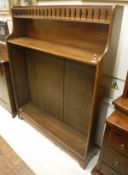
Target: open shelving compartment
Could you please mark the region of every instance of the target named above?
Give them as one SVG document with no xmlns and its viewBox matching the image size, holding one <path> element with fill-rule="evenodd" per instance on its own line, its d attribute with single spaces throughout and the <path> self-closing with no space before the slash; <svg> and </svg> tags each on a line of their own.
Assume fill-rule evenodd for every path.
<svg viewBox="0 0 128 175">
<path fill-rule="evenodd" d="M 113 37 L 114 33 L 119 34 L 122 15 L 123 11 L 123 7 L 107 6 L 45 6 L 34 7 L 14 7 L 12 10 L 14 32 L 8 37 L 7 42 L 10 61 L 10 65 L 12 76 L 18 115 L 26 120 L 41 131 L 49 136 L 56 142 L 71 153 L 80 163 L 84 168 L 93 155 L 97 152 L 96 139 L 96 135 L 97 123 L 99 119 L 99 107 L 103 98 L 103 93 L 108 84 L 104 84 L 105 75 L 107 71 L 112 72 L 112 66 L 110 66 L 115 60 L 116 50 L 118 46 L 118 37 L 115 38 L 115 49 L 111 57 L 111 49 L 113 49 Z M 106 71 L 105 66 L 110 69 Z"/>
</svg>

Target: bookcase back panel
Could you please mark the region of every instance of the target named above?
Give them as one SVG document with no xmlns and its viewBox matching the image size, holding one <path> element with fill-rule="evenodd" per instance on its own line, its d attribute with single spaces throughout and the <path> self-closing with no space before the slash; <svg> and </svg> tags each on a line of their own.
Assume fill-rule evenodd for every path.
<svg viewBox="0 0 128 175">
<path fill-rule="evenodd" d="M 63 59 L 59 59 L 54 56 L 47 54 L 34 51 L 30 50 L 26 50 L 27 60 L 28 75 L 29 79 L 30 91 L 32 101 L 36 103 L 45 110 L 47 111 L 54 116 L 62 120 L 63 118 L 63 64 L 64 60 Z"/>
<path fill-rule="evenodd" d="M 27 33 L 28 37 L 33 38 L 34 38 L 45 41 L 58 43 L 71 46 L 73 47 L 77 47 L 83 49 L 89 50 L 100 53 L 105 49 L 105 46 L 107 41 L 108 31 L 108 25 L 104 24 L 104 25 L 99 24 L 83 23 L 79 23 L 64 21 L 44 20 L 32 20 L 28 22 L 30 23 L 25 24 L 27 25 L 26 31 L 29 33 Z"/>
<path fill-rule="evenodd" d="M 29 20 L 24 19 L 20 19 L 20 24 L 18 19 L 14 19 L 13 22 L 15 31 L 14 29 L 13 33 L 15 36 L 15 38 L 21 36 L 19 37 L 23 37 L 27 36 L 27 31 L 26 28 L 27 30 L 26 25 L 29 21 Z"/>
<path fill-rule="evenodd" d="M 88 130 L 90 118 L 90 113 L 92 104 L 92 99 L 95 77 L 95 67 L 89 65 L 85 65 L 80 63 L 77 63 L 73 61 L 67 61 L 66 59 L 65 66 L 65 76 L 64 83 L 65 81 L 64 88 L 64 121 L 73 127 L 77 129 L 86 135 L 88 134 Z"/>
</svg>

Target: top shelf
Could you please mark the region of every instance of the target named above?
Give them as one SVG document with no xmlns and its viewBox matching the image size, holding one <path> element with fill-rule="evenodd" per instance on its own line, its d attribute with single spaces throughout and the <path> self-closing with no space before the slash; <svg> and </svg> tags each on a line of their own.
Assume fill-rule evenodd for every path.
<svg viewBox="0 0 128 175">
<path fill-rule="evenodd" d="M 19 46 L 26 47 L 24 48 L 29 48 L 35 50 L 47 53 L 62 57 L 76 61 L 81 62 L 88 64 L 95 65 L 97 64 L 99 57 L 100 59 L 101 54 L 98 54 L 92 51 L 87 50 L 83 49 L 81 49 L 74 47 L 64 45 L 55 43 L 45 42 L 47 41 L 42 41 L 35 39 L 24 37 L 23 38 L 9 39 L 8 42 L 9 43 Z"/>
<path fill-rule="evenodd" d="M 13 19 L 14 18 L 19 18 L 38 19 L 45 19 L 60 20 L 69 21 L 82 22 L 97 23 L 106 24 L 110 24 L 112 16 L 113 8 L 115 7 L 111 6 L 103 6 L 97 5 L 99 6 L 40 6 L 22 7 L 14 7 L 12 10 Z"/>
</svg>

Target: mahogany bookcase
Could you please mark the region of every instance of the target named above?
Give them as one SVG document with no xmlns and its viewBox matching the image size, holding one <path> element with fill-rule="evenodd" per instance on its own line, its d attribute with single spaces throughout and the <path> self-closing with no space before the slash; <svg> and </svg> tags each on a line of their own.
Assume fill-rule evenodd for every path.
<svg viewBox="0 0 128 175">
<path fill-rule="evenodd" d="M 123 7 L 117 6 L 95 6 L 39 6 L 15 7 L 12 9 L 13 25 L 13 33 L 8 37 L 7 42 L 9 54 L 11 72 L 12 76 L 15 95 L 16 104 L 19 117 L 23 118 L 64 148 L 77 159 L 82 167 L 86 167 L 87 163 L 98 150 L 98 148 L 95 141 L 100 108 L 105 92 L 110 85 L 107 77 L 112 74 L 113 67 L 115 62 L 121 25 L 123 11 Z"/>
</svg>

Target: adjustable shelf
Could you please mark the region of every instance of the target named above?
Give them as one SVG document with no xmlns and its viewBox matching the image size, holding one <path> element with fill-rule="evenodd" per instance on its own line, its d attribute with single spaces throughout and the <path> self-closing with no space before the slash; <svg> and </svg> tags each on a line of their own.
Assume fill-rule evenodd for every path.
<svg viewBox="0 0 128 175">
<path fill-rule="evenodd" d="M 85 168 L 89 161 L 98 150 L 98 146 L 96 144 L 96 135 L 98 120 L 100 120 L 100 105 L 104 97 L 104 92 L 110 87 L 110 83 L 107 78 L 112 72 L 116 56 L 120 31 L 121 22 L 123 11 L 123 7 L 115 6 L 105 6 L 41 6 L 15 7 L 12 9 L 13 25 L 14 30 L 7 40 L 10 63 L 18 115 L 47 135 L 61 146 L 79 161 L 80 165 Z"/>
</svg>

